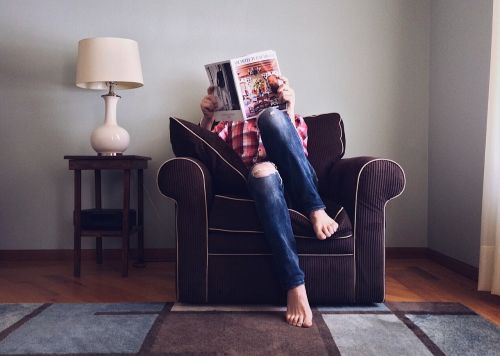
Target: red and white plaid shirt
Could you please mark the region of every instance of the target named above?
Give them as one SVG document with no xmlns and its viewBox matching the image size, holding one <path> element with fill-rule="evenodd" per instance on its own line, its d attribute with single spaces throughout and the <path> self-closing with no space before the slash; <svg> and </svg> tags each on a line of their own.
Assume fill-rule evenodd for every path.
<svg viewBox="0 0 500 356">
<path fill-rule="evenodd" d="M 255 163 L 264 161 L 266 157 L 266 152 L 262 142 L 256 118 L 252 118 L 245 121 L 220 121 L 211 131 L 217 133 L 224 141 L 230 145 L 233 149 L 242 159 L 245 165 L 249 168 Z M 304 152 L 307 157 L 307 126 L 302 116 L 295 114 L 294 126 L 301 140 Z"/>
</svg>

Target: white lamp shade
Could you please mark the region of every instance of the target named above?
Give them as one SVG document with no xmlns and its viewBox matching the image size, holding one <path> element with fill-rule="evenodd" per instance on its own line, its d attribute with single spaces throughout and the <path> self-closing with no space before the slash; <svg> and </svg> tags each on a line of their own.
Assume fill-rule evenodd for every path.
<svg viewBox="0 0 500 356">
<path fill-rule="evenodd" d="M 143 78 L 138 46 L 137 42 L 133 40 L 120 38 L 100 37 L 102 38 L 92 38 L 80 40 L 78 46 L 77 72 L 76 75 L 76 85 L 81 88 L 101 90 L 105 90 L 109 88 L 105 82 L 116 82 L 115 89 L 131 89 L 143 86 Z"/>
</svg>

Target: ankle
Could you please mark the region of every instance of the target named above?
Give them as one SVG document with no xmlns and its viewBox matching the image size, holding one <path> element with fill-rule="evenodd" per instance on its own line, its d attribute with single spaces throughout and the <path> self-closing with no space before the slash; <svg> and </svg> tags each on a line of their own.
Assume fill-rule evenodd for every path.
<svg viewBox="0 0 500 356">
<path fill-rule="evenodd" d="M 319 208 L 321 209 L 317 209 L 310 212 L 309 215 L 310 219 L 317 217 L 325 213 L 325 209 L 323 208 Z"/>
<path fill-rule="evenodd" d="M 306 295 L 305 284 L 300 284 L 300 285 L 290 288 L 287 293 L 289 295 L 295 296 L 296 295 L 300 296 L 302 295 Z"/>
</svg>

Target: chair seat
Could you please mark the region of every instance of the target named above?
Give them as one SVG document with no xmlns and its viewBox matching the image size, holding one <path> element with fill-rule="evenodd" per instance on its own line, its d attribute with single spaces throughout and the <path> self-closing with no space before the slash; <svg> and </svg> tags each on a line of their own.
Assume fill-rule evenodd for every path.
<svg viewBox="0 0 500 356">
<path fill-rule="evenodd" d="M 249 199 L 244 199 L 221 195 L 215 195 L 209 218 L 209 234 L 208 239 L 209 253 L 232 254 L 270 254 L 271 252 L 264 235 L 257 213 L 254 201 Z M 310 221 L 304 214 L 289 208 L 292 227 L 297 243 L 298 254 L 352 254 L 354 250 L 354 243 L 350 219 L 344 209 L 335 203 L 325 200 L 326 211 L 340 226 L 333 236 L 325 240 L 317 240 Z"/>
</svg>

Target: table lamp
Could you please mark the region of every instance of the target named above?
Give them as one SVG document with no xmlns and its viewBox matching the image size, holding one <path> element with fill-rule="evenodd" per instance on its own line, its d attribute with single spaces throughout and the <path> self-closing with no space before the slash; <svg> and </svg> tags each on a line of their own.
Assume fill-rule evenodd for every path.
<svg viewBox="0 0 500 356">
<path fill-rule="evenodd" d="M 116 107 L 120 96 L 114 92 L 119 89 L 131 89 L 143 86 L 143 78 L 137 41 L 121 38 L 100 37 L 80 40 L 78 46 L 78 54 L 76 76 L 76 86 L 87 89 L 100 90 L 108 90 L 108 94 L 102 95 L 105 102 L 105 117 L 104 124 L 93 131 L 91 137 L 91 144 L 94 150 L 100 155 L 114 156 L 122 154 L 128 147 L 130 139 L 128 132 L 117 124 L 116 113 Z"/>
</svg>

